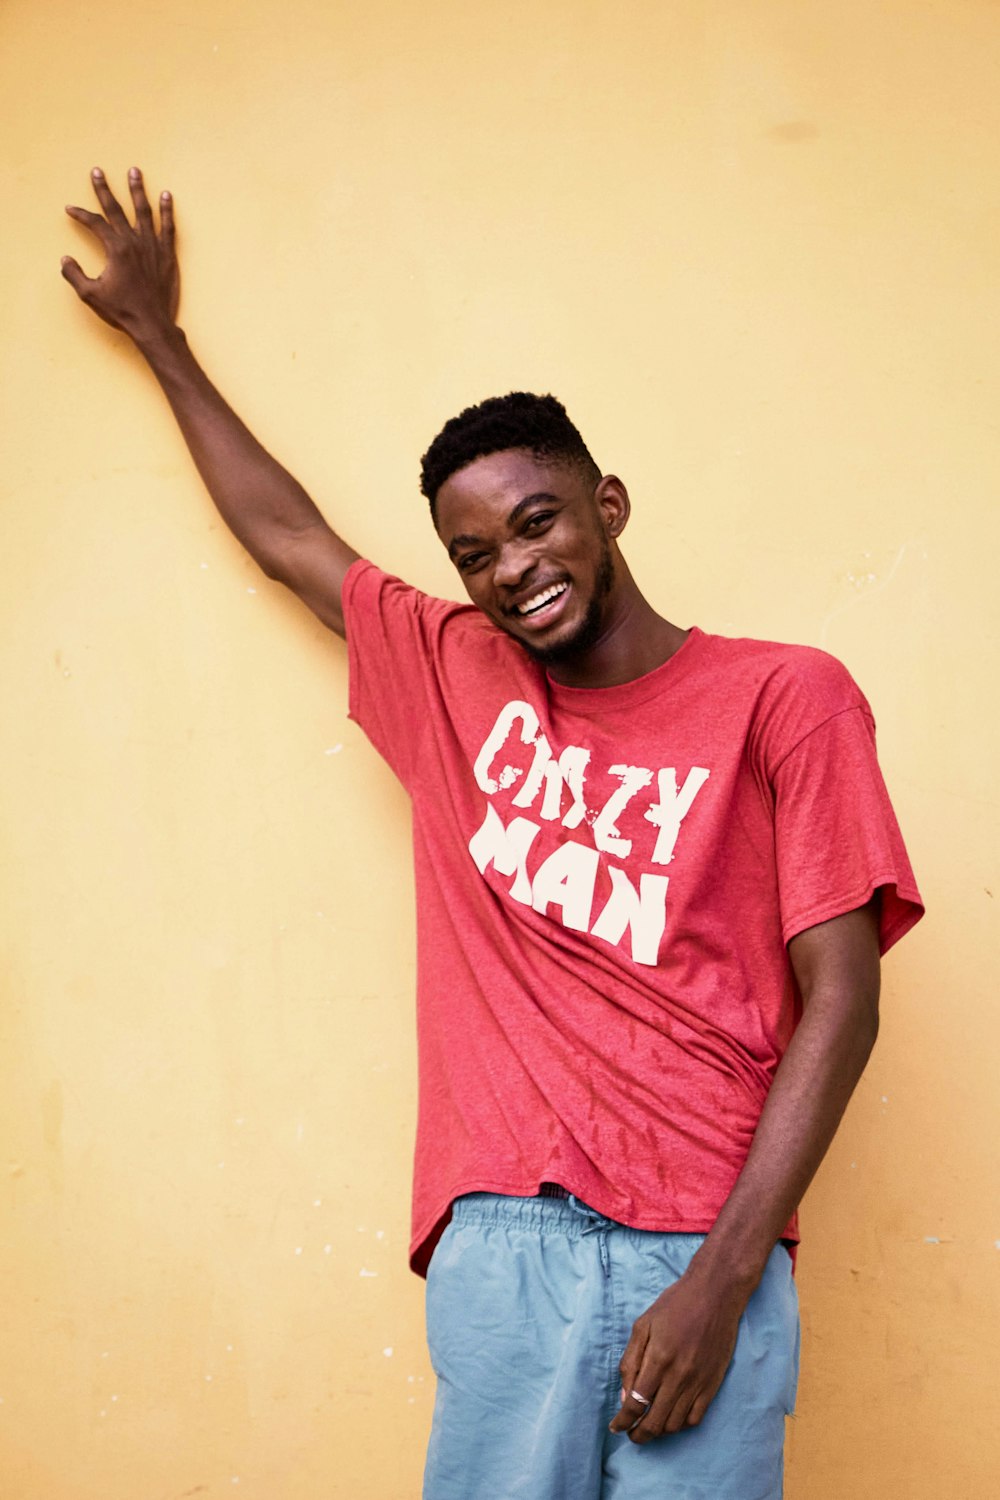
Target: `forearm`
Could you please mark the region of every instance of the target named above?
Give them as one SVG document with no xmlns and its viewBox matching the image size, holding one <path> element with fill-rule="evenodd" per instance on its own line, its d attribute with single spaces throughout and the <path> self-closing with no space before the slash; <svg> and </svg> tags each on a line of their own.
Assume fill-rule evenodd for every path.
<svg viewBox="0 0 1000 1500">
<path fill-rule="evenodd" d="M 869 996 L 859 992 L 848 1000 L 830 989 L 810 996 L 805 1013 L 778 1068 L 743 1169 L 697 1258 L 699 1269 L 750 1294 L 758 1282 L 769 1255 L 804 1194 L 830 1144 L 875 1042 L 878 1018 Z"/>
<path fill-rule="evenodd" d="M 194 356 L 181 329 L 172 325 L 134 335 L 135 342 L 162 388 L 201 477 L 226 524 L 269 576 L 282 577 L 282 558 L 291 543 L 316 526 L 328 530 L 321 513 L 299 483 L 261 445 L 211 383 Z"/>
<path fill-rule="evenodd" d="M 344 634 L 341 594 L 344 576 L 358 555 L 333 532 L 302 487 L 257 441 L 204 374 L 175 321 L 180 294 L 172 195 L 165 190 L 160 196 L 160 227 L 157 231 L 141 175 L 137 167 L 129 171 L 129 188 L 135 213 L 135 225 L 131 225 L 99 168 L 90 175 L 102 214 L 70 204 L 66 212 L 100 241 L 108 259 L 98 278 L 87 277 L 73 257 L 63 257 L 62 273 L 84 303 L 108 324 L 127 333 L 143 355 L 165 393 L 197 467 L 225 522 L 268 575 L 288 585 L 329 628 Z"/>
</svg>

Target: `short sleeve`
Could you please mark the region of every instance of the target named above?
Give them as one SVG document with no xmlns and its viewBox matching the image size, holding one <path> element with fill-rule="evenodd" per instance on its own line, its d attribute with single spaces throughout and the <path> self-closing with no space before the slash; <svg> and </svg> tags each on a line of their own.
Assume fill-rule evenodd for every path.
<svg viewBox="0 0 1000 1500">
<path fill-rule="evenodd" d="M 864 905 L 876 891 L 881 891 L 880 947 L 883 954 L 923 915 L 923 905 L 877 760 L 874 725 L 866 706 L 836 712 L 800 740 L 773 772 L 776 853 L 782 933 L 785 943 L 801 931 Z"/>
<path fill-rule="evenodd" d="M 353 563 L 344 581 L 343 602 L 349 661 L 349 714 L 408 789 L 428 718 L 428 687 L 442 622 L 457 606 L 425 594 L 364 560 Z"/>
</svg>

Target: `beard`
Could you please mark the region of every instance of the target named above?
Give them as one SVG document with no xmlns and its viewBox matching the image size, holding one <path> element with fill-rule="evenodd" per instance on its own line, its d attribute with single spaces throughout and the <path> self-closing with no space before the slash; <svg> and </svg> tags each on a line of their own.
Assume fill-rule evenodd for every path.
<svg viewBox="0 0 1000 1500">
<path fill-rule="evenodd" d="M 545 666 L 567 661 L 583 654 L 596 644 L 602 632 L 604 603 L 611 593 L 614 581 L 614 567 L 610 545 L 602 532 L 602 549 L 592 595 L 580 623 L 570 635 L 548 646 L 538 646 L 518 638 L 520 643 L 533 660 Z"/>
</svg>

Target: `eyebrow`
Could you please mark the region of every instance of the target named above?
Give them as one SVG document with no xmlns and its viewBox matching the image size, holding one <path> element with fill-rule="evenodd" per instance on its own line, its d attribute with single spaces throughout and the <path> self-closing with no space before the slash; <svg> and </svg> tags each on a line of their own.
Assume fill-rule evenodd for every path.
<svg viewBox="0 0 1000 1500">
<path fill-rule="evenodd" d="M 535 492 L 521 499 L 506 518 L 509 529 L 513 527 L 526 509 L 538 502 L 554 502 L 559 498 L 548 492 Z M 481 544 L 483 539 L 480 535 L 469 533 L 461 533 L 455 535 L 448 544 L 448 555 L 453 558 L 455 551 L 463 547 Z"/>
</svg>

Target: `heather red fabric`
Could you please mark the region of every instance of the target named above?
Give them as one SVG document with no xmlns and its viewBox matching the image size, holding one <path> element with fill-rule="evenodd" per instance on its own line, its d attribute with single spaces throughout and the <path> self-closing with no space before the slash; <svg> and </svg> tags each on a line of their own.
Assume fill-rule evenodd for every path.
<svg viewBox="0 0 1000 1500">
<path fill-rule="evenodd" d="M 429 597 L 361 561 L 349 571 L 343 594 L 350 662 L 350 712 L 411 793 L 416 884 L 419 1081 L 411 1265 L 422 1274 L 456 1196 L 477 1190 L 531 1196 L 543 1181 L 559 1182 L 602 1214 L 639 1229 L 708 1232 L 741 1169 L 774 1074 L 801 1011 L 785 945 L 799 931 L 860 906 L 880 889 L 883 952 L 920 918 L 922 904 L 877 762 L 871 709 L 843 665 L 819 650 L 692 632 L 668 663 L 625 685 L 595 690 L 562 687 L 473 607 Z"/>
</svg>

